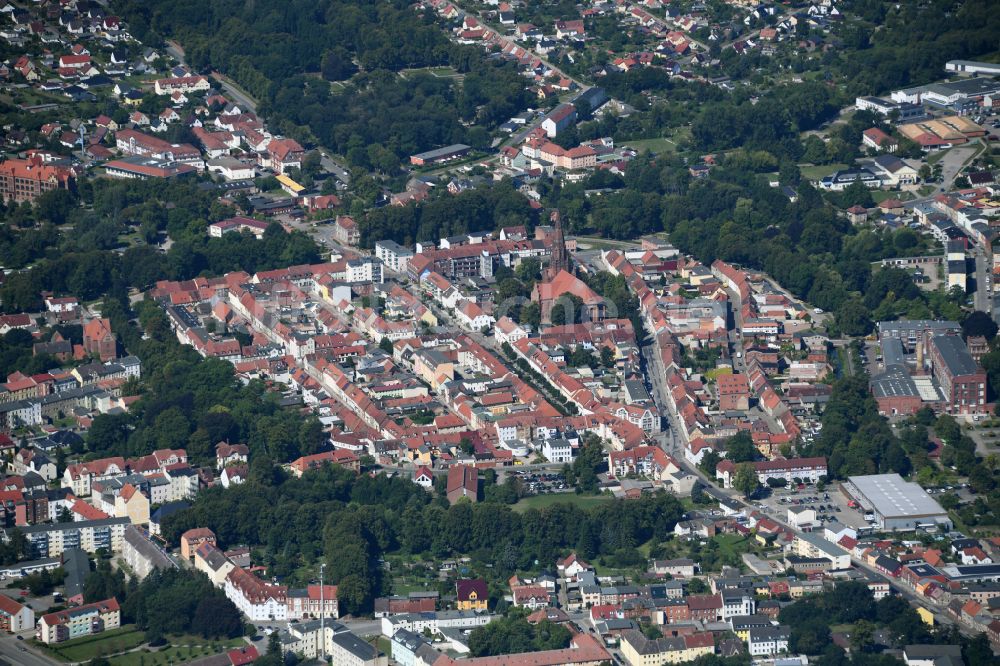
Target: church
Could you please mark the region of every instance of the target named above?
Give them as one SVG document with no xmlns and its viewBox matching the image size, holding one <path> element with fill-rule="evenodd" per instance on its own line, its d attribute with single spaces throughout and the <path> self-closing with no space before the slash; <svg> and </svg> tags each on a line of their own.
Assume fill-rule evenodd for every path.
<svg viewBox="0 0 1000 666">
<path fill-rule="evenodd" d="M 551 259 L 543 274 L 543 279 L 534 286 L 531 299 L 539 304 L 542 324 L 552 324 L 552 310 L 562 306 L 558 299 L 565 295 L 577 296 L 582 303 L 582 311 L 564 318 L 565 322 L 578 321 L 600 321 L 606 317 L 606 301 L 582 281 L 574 275 L 570 257 L 566 248 L 560 213 L 556 210 L 551 216 L 555 231 Z"/>
</svg>

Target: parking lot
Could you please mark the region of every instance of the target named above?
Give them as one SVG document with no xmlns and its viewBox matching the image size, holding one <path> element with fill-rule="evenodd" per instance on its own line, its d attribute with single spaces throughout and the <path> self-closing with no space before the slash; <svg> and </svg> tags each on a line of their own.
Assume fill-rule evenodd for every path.
<svg viewBox="0 0 1000 666">
<path fill-rule="evenodd" d="M 766 513 L 787 522 L 789 509 L 803 507 L 815 510 L 817 517 L 816 524 L 821 525 L 834 522 L 856 528 L 868 527 L 863 512 L 848 506 L 848 500 L 836 486 L 827 486 L 823 491 L 819 491 L 813 486 L 807 486 L 799 491 L 786 488 L 775 488 L 769 498 L 755 502 Z"/>
<path fill-rule="evenodd" d="M 531 471 L 513 470 L 506 473 L 520 479 L 526 488 L 531 492 L 535 494 L 541 494 L 572 491 L 567 486 L 565 477 L 561 473 L 540 471 Z"/>
</svg>

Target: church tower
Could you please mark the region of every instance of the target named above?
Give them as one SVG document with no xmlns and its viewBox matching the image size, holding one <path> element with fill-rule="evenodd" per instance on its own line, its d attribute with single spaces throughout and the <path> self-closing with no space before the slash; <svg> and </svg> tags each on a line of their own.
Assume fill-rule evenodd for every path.
<svg viewBox="0 0 1000 666">
<path fill-rule="evenodd" d="M 565 244 L 564 233 L 561 220 L 561 216 L 558 209 L 551 214 L 550 219 L 554 226 L 553 242 L 552 253 L 545 277 L 546 281 L 551 281 L 559 272 L 564 270 L 571 273 L 570 260 Z"/>
</svg>

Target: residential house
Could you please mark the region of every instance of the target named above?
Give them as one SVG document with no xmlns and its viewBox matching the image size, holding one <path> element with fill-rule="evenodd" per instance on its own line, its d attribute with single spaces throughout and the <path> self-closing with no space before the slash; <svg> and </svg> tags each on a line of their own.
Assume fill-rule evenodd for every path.
<svg viewBox="0 0 1000 666">
<path fill-rule="evenodd" d="M 487 586 L 485 580 L 481 579 L 460 579 L 456 581 L 456 608 L 461 611 L 486 611 L 488 607 L 489 596 Z"/>
</svg>

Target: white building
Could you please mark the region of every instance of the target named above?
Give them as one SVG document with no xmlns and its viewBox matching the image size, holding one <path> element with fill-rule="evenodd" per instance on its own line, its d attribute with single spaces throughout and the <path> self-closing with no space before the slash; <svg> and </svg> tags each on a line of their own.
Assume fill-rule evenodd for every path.
<svg viewBox="0 0 1000 666">
<path fill-rule="evenodd" d="M 17 633 L 35 628 L 35 620 L 34 611 L 28 606 L 20 604 L 9 597 L 5 595 L 0 595 L 0 629 L 4 629 L 12 633 Z"/>
<path fill-rule="evenodd" d="M 749 631 L 749 637 L 747 642 L 749 654 L 753 656 L 771 656 L 788 651 L 789 630 L 784 626 L 752 628 Z"/>
<path fill-rule="evenodd" d="M 226 595 L 246 617 L 253 621 L 259 622 L 274 621 L 283 621 L 287 619 L 287 587 L 267 583 L 241 568 L 236 567 L 231 570 L 227 576 L 223 588 Z"/>
<path fill-rule="evenodd" d="M 573 459 L 573 450 L 571 445 L 567 440 L 561 439 L 547 439 L 542 446 L 542 454 L 550 463 L 571 463 Z"/>
<path fill-rule="evenodd" d="M 486 625 L 496 617 L 485 613 L 478 613 L 474 611 L 442 611 L 426 613 L 407 613 L 381 618 L 381 633 L 388 638 L 393 636 L 400 628 L 419 634 L 427 630 L 432 634 L 440 633 L 441 629 L 453 629 L 470 630 L 476 627 Z"/>
<path fill-rule="evenodd" d="M 381 240 L 376 243 L 375 250 L 375 256 L 383 262 L 388 267 L 395 272 L 400 273 L 405 271 L 409 260 L 415 255 L 413 251 L 403 247 L 391 240 Z"/>
</svg>

